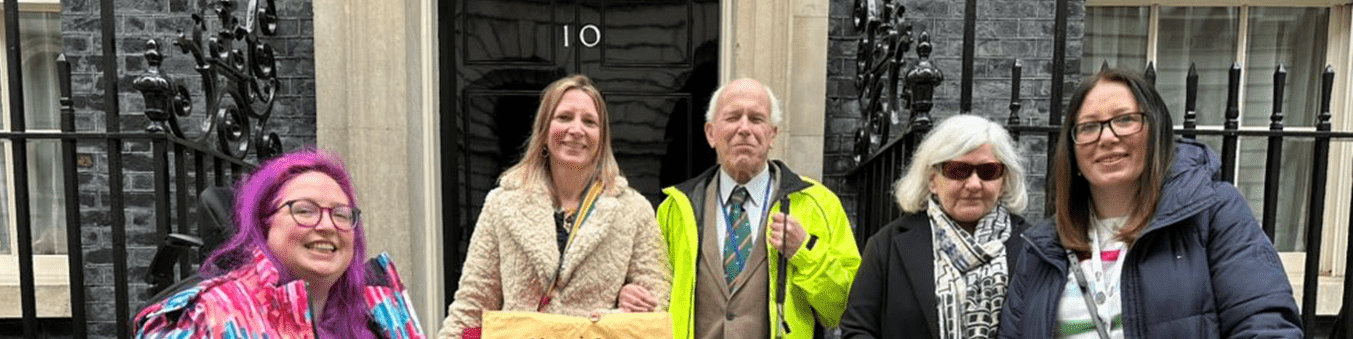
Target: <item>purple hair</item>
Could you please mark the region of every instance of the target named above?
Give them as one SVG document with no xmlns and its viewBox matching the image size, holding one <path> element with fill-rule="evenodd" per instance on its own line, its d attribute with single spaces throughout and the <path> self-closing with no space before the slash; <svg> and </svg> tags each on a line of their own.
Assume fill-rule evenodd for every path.
<svg viewBox="0 0 1353 339">
<path fill-rule="evenodd" d="M 279 269 L 280 277 L 279 284 L 296 279 L 281 264 L 267 246 L 268 218 L 277 211 L 273 205 L 282 186 L 299 175 L 313 171 L 326 174 L 337 182 L 354 208 L 358 206 L 350 176 L 341 159 L 330 152 L 316 149 L 304 149 L 276 157 L 263 163 L 260 167 L 237 183 L 235 190 L 234 219 L 238 228 L 234 235 L 209 255 L 199 271 L 204 278 L 220 276 L 248 263 L 254 249 L 259 249 Z M 358 225 L 354 227 L 353 256 L 348 268 L 330 289 L 323 315 L 323 321 L 317 327 L 324 337 L 335 337 L 339 333 L 366 338 L 372 337 L 367 325 L 368 317 L 362 290 L 366 280 L 364 229 L 359 218 Z"/>
</svg>

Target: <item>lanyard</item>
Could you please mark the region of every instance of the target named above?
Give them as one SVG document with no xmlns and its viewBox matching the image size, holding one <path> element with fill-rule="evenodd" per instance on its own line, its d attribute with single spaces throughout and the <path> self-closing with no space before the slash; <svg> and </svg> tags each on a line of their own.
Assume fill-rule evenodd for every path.
<svg viewBox="0 0 1353 339">
<path fill-rule="evenodd" d="M 1122 256 L 1121 249 L 1119 258 L 1107 272 L 1104 270 L 1098 230 L 1091 230 L 1091 258 L 1095 274 L 1095 278 L 1092 289 L 1091 284 L 1082 270 L 1078 259 L 1074 251 L 1066 250 L 1068 260 L 1082 294 L 1083 299 L 1091 316 L 1092 322 L 1100 338 L 1108 339 L 1111 327 L 1105 315 L 1100 313 L 1097 305 L 1107 301 L 1110 293 L 1116 293 L 1117 286 L 1121 285 L 1121 277 L 1110 284 L 1109 277 L 1118 276 L 1125 260 Z"/>
<path fill-rule="evenodd" d="M 551 299 L 551 295 L 556 288 L 559 277 L 565 265 L 564 254 L 571 245 L 574 238 L 579 228 L 590 215 L 594 208 L 595 202 L 598 198 L 603 190 L 602 183 L 596 179 L 595 172 L 583 200 L 579 202 L 577 213 L 572 224 L 568 239 L 565 246 L 565 250 L 561 252 L 559 264 L 546 294 L 542 297 L 537 310 L 539 312 L 543 312 L 545 307 L 549 305 Z"/>
<path fill-rule="evenodd" d="M 725 233 L 726 237 L 732 237 L 736 226 L 733 225 L 736 220 L 731 219 L 726 207 L 724 196 L 720 189 L 719 200 L 719 212 L 721 217 L 725 222 Z M 772 182 L 768 177 L 761 205 L 763 212 L 760 219 L 766 219 L 770 206 L 769 197 L 772 190 Z M 736 260 L 739 266 L 743 265 L 747 258 L 743 258 L 735 252 Z M 749 222 L 754 220 L 749 214 L 748 218 Z M 721 188 L 721 178 L 720 176 L 719 186 L 715 186 Z M 762 224 L 758 220 L 756 225 Z"/>
</svg>

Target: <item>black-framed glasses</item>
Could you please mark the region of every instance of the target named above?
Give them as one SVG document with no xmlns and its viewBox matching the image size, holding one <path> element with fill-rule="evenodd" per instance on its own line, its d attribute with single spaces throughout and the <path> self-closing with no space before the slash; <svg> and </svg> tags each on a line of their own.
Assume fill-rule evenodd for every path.
<svg viewBox="0 0 1353 339">
<path fill-rule="evenodd" d="M 359 222 L 360 210 L 349 206 L 323 207 L 308 199 L 298 199 L 286 202 L 283 206 L 286 206 L 291 216 L 298 226 L 309 228 L 315 227 L 321 222 L 324 212 L 327 211 L 335 227 L 341 230 L 353 230 Z"/>
<path fill-rule="evenodd" d="M 1073 127 L 1071 136 L 1075 144 L 1082 145 L 1097 142 L 1101 137 L 1104 126 L 1108 126 L 1111 132 L 1117 137 L 1122 137 L 1141 132 L 1148 116 L 1140 111 L 1116 116 L 1106 120 L 1080 123 Z"/>
<path fill-rule="evenodd" d="M 958 181 L 967 180 L 975 171 L 981 180 L 990 181 L 1003 177 L 1005 169 L 1004 165 L 1000 163 L 972 164 L 963 162 L 951 161 L 948 161 L 938 164 L 944 177 Z"/>
</svg>

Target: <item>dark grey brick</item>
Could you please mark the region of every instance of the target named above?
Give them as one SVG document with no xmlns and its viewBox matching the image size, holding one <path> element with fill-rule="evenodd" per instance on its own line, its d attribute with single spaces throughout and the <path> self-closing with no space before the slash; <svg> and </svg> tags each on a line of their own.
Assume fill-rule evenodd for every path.
<svg viewBox="0 0 1353 339">
<path fill-rule="evenodd" d="M 164 1 L 150 0 L 117 0 L 117 11 L 129 14 L 140 14 L 157 13 L 162 12 L 167 9 L 167 5 Z"/>
<path fill-rule="evenodd" d="M 194 110 L 184 125 L 195 126 L 204 115 L 205 97 L 192 57 L 171 44 L 180 30 L 191 31 L 190 11 L 197 9 L 197 2 L 184 0 L 116 0 L 119 36 L 117 40 L 118 76 L 118 110 L 117 129 L 128 132 L 142 132 L 149 124 L 144 115 L 144 98 L 129 84 L 147 68 L 144 57 L 146 39 L 154 38 L 161 41 L 161 53 L 167 58 L 162 70 L 188 87 L 195 103 Z M 291 14 L 283 15 L 282 27 L 289 27 L 289 35 L 263 38 L 278 49 L 279 58 L 288 63 L 281 75 L 291 77 L 284 88 L 273 117 L 300 117 L 296 119 L 276 119 L 269 123 L 268 131 L 279 131 L 286 145 L 294 147 L 315 142 L 312 21 L 309 0 L 284 0 L 278 2 L 279 7 L 289 9 Z M 97 2 L 85 0 L 63 0 L 63 47 L 72 65 L 73 106 L 77 109 L 77 130 L 89 132 L 105 131 L 103 53 Z M 105 141 L 82 141 L 79 146 L 81 153 L 93 155 L 94 167 L 79 171 L 83 189 L 80 194 L 82 233 L 89 265 L 85 288 L 90 291 L 88 304 L 91 314 L 112 314 L 111 243 L 112 235 L 109 229 L 106 146 Z M 153 248 L 160 240 L 154 226 L 153 164 L 148 143 L 138 142 L 123 146 L 123 190 L 116 195 L 123 203 L 122 213 L 126 220 L 131 275 L 140 276 Z M 88 326 L 92 338 L 112 337 L 114 319 L 90 319 Z M 219 28 L 214 15 L 208 15 L 208 37 Z M 137 299 L 145 284 L 133 283 L 133 299 Z M 243 18 L 242 8 L 235 14 Z"/>
<path fill-rule="evenodd" d="M 1028 124 L 1046 123 L 1050 97 L 1055 1 L 979 1 L 975 51 L 978 57 L 974 62 L 974 89 L 973 112 L 1004 123 L 1009 116 L 1010 82 L 1010 64 L 1015 59 L 1021 59 L 1024 65 L 1021 84 L 1022 122 Z M 934 46 L 932 61 L 945 73 L 946 79 L 935 91 L 934 108 L 931 113 L 935 121 L 957 113 L 960 93 L 964 0 L 932 0 L 928 1 L 903 1 L 907 7 L 906 20 L 914 24 L 917 38 L 922 31 L 930 32 Z M 827 135 L 824 141 L 824 179 L 834 183 L 847 183 L 844 173 L 855 166 L 850 159 L 853 148 L 853 132 L 835 135 L 832 129 L 858 121 L 858 106 L 847 100 L 828 100 L 829 109 Z M 1083 31 L 1083 0 L 1070 1 L 1067 55 L 1067 84 L 1063 93 L 1067 95 L 1077 79 Z M 1025 136 L 1021 142 L 1021 153 L 1034 162 L 1028 182 L 1044 187 L 1046 160 L 1046 137 Z M 829 67 L 828 79 L 855 79 L 854 56 L 833 50 L 828 57 L 834 62 L 839 59 L 841 67 Z M 1043 216 L 1043 193 L 1030 192 L 1030 206 L 1025 215 L 1035 220 Z M 838 193 L 850 214 L 856 210 L 853 205 L 859 201 L 853 186 L 843 184 Z M 829 81 L 829 98 L 848 98 L 841 95 L 846 83 Z M 846 12 L 853 3 L 833 2 L 832 13 Z M 905 57 L 910 60 L 916 60 L 914 48 Z"/>
</svg>

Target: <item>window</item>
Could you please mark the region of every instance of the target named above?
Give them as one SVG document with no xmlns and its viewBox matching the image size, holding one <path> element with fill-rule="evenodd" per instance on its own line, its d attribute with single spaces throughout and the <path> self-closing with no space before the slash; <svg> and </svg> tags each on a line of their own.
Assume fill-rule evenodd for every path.
<svg viewBox="0 0 1353 339">
<path fill-rule="evenodd" d="M 67 252 L 64 191 L 60 163 L 60 142 L 50 140 L 28 140 L 25 145 L 18 145 L 9 140 L 0 141 L 0 193 L 0 293 L 18 295 L 17 253 L 15 196 L 13 161 L 14 147 L 27 147 L 28 155 L 27 163 L 29 200 L 33 239 L 35 282 L 40 301 L 38 311 L 39 317 L 54 317 L 69 316 L 69 302 L 60 300 L 69 298 Z M 22 73 L 26 130 L 50 132 L 59 130 L 59 93 L 55 59 L 62 50 L 60 2 L 21 0 L 19 17 Z M 0 317 L 19 317 L 18 298 L 7 298 L 15 304 L 0 301 Z M 11 88 L 7 81 L 0 81 L 0 105 L 8 109 Z M 8 111 L 0 115 L 0 131 L 10 131 L 13 125 Z M 7 79 L 9 54 L 0 54 L 0 78 Z M 0 43 L 7 43 L 4 36 L 0 33 Z"/>
<path fill-rule="evenodd" d="M 1197 125 L 1199 129 L 1223 129 L 1229 70 L 1234 63 L 1242 67 L 1240 110 L 1240 129 L 1268 130 L 1273 109 L 1274 72 L 1280 64 L 1288 71 L 1282 108 L 1286 130 L 1313 130 L 1319 110 L 1320 77 L 1326 65 L 1335 65 L 1338 79 L 1332 106 L 1334 130 L 1350 130 L 1340 102 L 1350 100 L 1349 94 L 1339 92 L 1340 84 L 1347 85 L 1348 46 L 1341 46 L 1340 39 L 1349 39 L 1348 25 L 1330 25 L 1331 21 L 1346 22 L 1350 6 L 1319 0 L 1236 0 L 1176 2 L 1161 6 L 1159 1 L 1113 0 L 1087 0 L 1082 73 L 1091 74 L 1104 65 L 1142 71 L 1149 60 L 1156 63 L 1157 87 L 1168 106 L 1176 127 L 1183 127 L 1186 81 L 1191 62 L 1198 71 Z M 1310 189 L 1313 141 L 1309 139 L 1285 139 L 1284 144 L 1274 243 L 1281 252 L 1304 252 Z M 1256 219 L 1262 218 L 1267 138 L 1241 137 L 1236 172 L 1236 186 L 1247 199 Z M 1321 271 L 1342 275 L 1343 251 L 1336 251 L 1331 244 L 1346 236 L 1348 203 L 1344 198 L 1327 197 Z M 1335 184 L 1353 168 L 1337 161 L 1341 149 L 1333 142 L 1329 180 Z M 1200 140 L 1219 153 L 1223 139 L 1219 136 L 1197 136 Z M 1286 269 L 1299 277 L 1303 268 L 1293 256 Z M 1346 183 L 1337 190 L 1327 190 L 1327 195 L 1348 195 Z M 1322 283 L 1321 294 L 1335 291 Z M 1325 314 L 1326 302 L 1321 303 L 1321 314 Z"/>
<path fill-rule="evenodd" d="M 61 50 L 60 17 L 59 13 L 35 12 L 21 12 L 20 18 L 23 59 L 23 82 L 26 128 L 31 131 L 55 131 L 59 129 L 59 94 L 57 86 L 55 59 Z M 28 173 L 29 191 L 31 201 L 34 255 L 66 254 L 63 187 L 60 175 L 59 142 L 54 140 L 29 140 L 27 144 L 29 154 Z M 0 245 L 0 254 L 15 254 L 16 250 L 12 234 L 14 224 L 13 201 L 7 198 L 13 196 L 13 187 L 5 187 L 3 206 L 0 210 L 6 217 L 1 221 L 5 226 L 0 233 L 7 243 Z M 0 163 L 11 183 L 13 172 L 7 167 L 12 159 L 12 147 L 16 146 L 6 141 L 5 146 L 5 157 Z M 10 130 L 9 117 L 5 116 L 0 128 Z"/>
<path fill-rule="evenodd" d="M 1224 123 L 1229 69 L 1234 63 L 1242 64 L 1243 89 L 1241 129 L 1269 129 L 1273 94 L 1273 73 L 1281 64 L 1289 71 L 1283 107 L 1285 127 L 1292 130 L 1311 129 L 1315 122 L 1318 107 L 1320 74 L 1326 64 L 1325 55 L 1329 8 L 1312 7 L 1087 7 L 1086 58 L 1081 70 L 1089 75 L 1105 62 L 1120 67 L 1140 70 L 1153 58 L 1157 67 L 1157 86 L 1170 109 L 1174 123 L 1182 127 L 1184 113 L 1185 79 L 1192 63 L 1199 73 L 1197 124 L 1204 129 L 1220 129 Z M 1281 185 L 1275 242 L 1280 251 L 1303 251 L 1309 188 L 1303 185 Z M 1247 198 L 1257 218 L 1262 216 L 1267 140 L 1262 138 L 1241 138 L 1236 185 Z M 1281 183 L 1310 182 L 1311 140 L 1285 140 Z M 1221 137 L 1200 135 L 1201 140 L 1218 152 L 1221 148 Z M 1153 19 L 1158 28 L 1158 34 L 1148 34 Z M 1156 53 L 1148 56 L 1148 45 L 1154 45 Z"/>
</svg>

